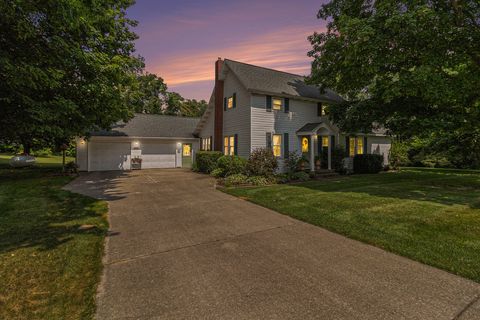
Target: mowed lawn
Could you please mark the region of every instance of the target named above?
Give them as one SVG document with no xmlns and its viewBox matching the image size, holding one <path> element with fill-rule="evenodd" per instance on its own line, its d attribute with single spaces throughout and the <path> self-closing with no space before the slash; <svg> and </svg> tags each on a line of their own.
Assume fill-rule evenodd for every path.
<svg viewBox="0 0 480 320">
<path fill-rule="evenodd" d="M 399 172 L 392 172 L 373 175 L 357 175 L 297 184 L 250 188 L 237 188 L 225 189 L 228 193 L 238 196 L 295 218 L 330 230 L 381 248 L 480 282 L 480 173 L 471 171 L 403 169 Z"/>
<path fill-rule="evenodd" d="M 102 267 L 103 244 L 108 226 L 106 221 L 107 203 L 68 192 L 60 189 L 73 178 L 60 175 L 61 157 L 38 158 L 37 168 L 27 169 L 10 169 L 5 164 L 11 156 L 1 155 L 0 183 L 0 319 L 78 319 L 93 318 L 95 310 L 95 294 Z M 93 229 L 79 231 L 79 225 L 95 225 Z"/>
</svg>

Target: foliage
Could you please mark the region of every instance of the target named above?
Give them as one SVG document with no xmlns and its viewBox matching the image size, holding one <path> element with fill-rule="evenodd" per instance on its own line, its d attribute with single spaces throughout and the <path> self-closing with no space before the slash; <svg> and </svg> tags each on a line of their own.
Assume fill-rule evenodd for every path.
<svg viewBox="0 0 480 320">
<path fill-rule="evenodd" d="M 247 172 L 252 176 L 260 176 L 269 177 L 273 176 L 278 166 L 277 160 L 273 153 L 273 151 L 267 148 L 258 148 L 251 152 L 247 165 Z"/>
<path fill-rule="evenodd" d="M 346 98 L 347 102 L 329 106 L 331 119 L 345 132 L 368 132 L 374 127 L 384 127 L 395 136 L 403 139 L 415 136 L 433 135 L 438 142 L 436 152 L 446 152 L 448 157 L 456 166 L 469 167 L 480 166 L 480 63 L 480 4 L 477 0 L 454 1 L 409 0 L 363 1 L 331 0 L 320 9 L 317 16 L 327 22 L 327 31 L 313 34 L 310 38 L 313 48 L 308 54 L 314 58 L 310 82 L 331 88 Z"/>
<path fill-rule="evenodd" d="M 289 173 L 293 173 L 299 170 L 299 164 L 302 158 L 302 154 L 300 152 L 296 151 L 294 152 L 290 152 L 288 156 L 285 160 L 285 165 Z"/>
<path fill-rule="evenodd" d="M 401 141 L 397 139 L 393 140 L 392 141 L 391 148 L 389 154 L 389 161 L 391 166 L 395 169 L 396 169 L 401 166 L 405 166 L 409 164 L 408 153 L 409 148 L 408 143 L 404 142 L 406 141 Z"/>
<path fill-rule="evenodd" d="M 224 171 L 225 170 L 218 168 L 213 169 L 210 173 L 210 175 L 216 178 L 220 178 L 225 176 Z"/>
<path fill-rule="evenodd" d="M 59 145 L 64 143 L 72 137 L 85 135 L 87 131 L 95 127 L 106 128 L 119 120 L 128 120 L 132 115 L 132 107 L 129 103 L 129 96 L 136 85 L 136 75 L 143 66 L 142 60 L 133 56 L 135 35 L 130 29 L 137 24 L 126 16 L 126 9 L 133 4 L 132 0 L 100 1 L 45 0 L 47 1 L 0 1 L 0 100 L 0 136 L 13 142 L 22 143 L 27 154 L 32 140 L 36 139 L 43 143 Z"/>
<path fill-rule="evenodd" d="M 69 174 L 78 174 L 78 169 L 79 167 L 74 161 L 70 161 L 66 163 L 65 168 L 65 172 Z"/>
<path fill-rule="evenodd" d="M 186 99 L 180 106 L 180 115 L 186 117 L 201 117 L 205 111 L 208 105 L 208 103 L 204 100 L 197 101 L 196 99 Z"/>
<path fill-rule="evenodd" d="M 247 180 L 248 183 L 255 186 L 263 186 L 271 184 L 276 182 L 276 180 L 272 177 L 274 176 L 249 176 Z"/>
<path fill-rule="evenodd" d="M 247 171 L 246 170 L 247 161 L 243 158 L 236 156 L 231 156 L 225 155 L 220 157 L 217 161 L 217 167 L 222 170 L 223 176 L 226 177 L 235 174 L 243 174 Z"/>
<path fill-rule="evenodd" d="M 336 146 L 332 152 L 332 168 L 337 172 L 343 174 L 345 173 L 345 169 L 343 163 L 343 159 L 347 157 L 348 156 L 347 151 L 343 148 L 339 146 Z"/>
<path fill-rule="evenodd" d="M 313 224 L 381 248 L 480 282 L 480 201 L 480 171 L 445 169 L 402 169 L 401 171 L 383 174 L 340 177 L 327 180 L 310 181 L 306 183 L 257 188 L 236 188 L 225 191 L 290 216 L 299 220 Z"/>
<path fill-rule="evenodd" d="M 225 180 L 225 186 L 229 187 L 232 186 L 236 186 L 248 183 L 247 181 L 248 177 L 245 175 L 240 173 L 238 174 L 234 174 L 226 177 Z"/>
<path fill-rule="evenodd" d="M 217 162 L 219 158 L 223 156 L 223 153 L 218 151 L 198 151 L 196 154 L 195 158 L 195 162 L 194 166 L 196 167 L 198 171 L 204 173 L 208 173 L 212 172 L 216 167 L 217 169 Z"/>
<path fill-rule="evenodd" d="M 383 168 L 383 163 L 384 159 L 382 155 L 374 154 L 356 154 L 353 159 L 353 169 L 355 173 L 379 173 Z"/>
<path fill-rule="evenodd" d="M 306 181 L 310 180 L 310 175 L 307 173 L 303 171 L 297 171 L 299 172 L 295 172 L 288 175 L 289 180 L 296 181 Z"/>
<path fill-rule="evenodd" d="M 139 113 L 154 114 L 162 114 L 163 110 L 162 106 L 164 106 L 167 87 L 162 78 L 154 74 L 148 73 L 143 74 L 139 74 L 137 78 L 138 82 L 138 88 L 130 95 L 131 102 L 135 107 L 135 112 Z"/>
</svg>

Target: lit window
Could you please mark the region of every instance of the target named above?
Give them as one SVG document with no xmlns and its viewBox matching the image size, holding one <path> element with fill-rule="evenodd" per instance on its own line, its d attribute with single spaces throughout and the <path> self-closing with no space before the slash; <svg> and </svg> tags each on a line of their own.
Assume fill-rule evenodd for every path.
<svg viewBox="0 0 480 320">
<path fill-rule="evenodd" d="M 350 137 L 349 140 L 349 156 L 351 157 L 355 156 L 355 141 L 356 141 L 355 137 Z"/>
<path fill-rule="evenodd" d="M 183 144 L 183 156 L 191 156 L 191 145 L 189 144 Z"/>
<path fill-rule="evenodd" d="M 329 137 L 327 136 L 323 136 L 322 139 L 322 147 L 328 147 L 329 145 Z"/>
<path fill-rule="evenodd" d="M 364 148 L 363 137 L 357 137 L 357 154 L 363 154 Z"/>
<path fill-rule="evenodd" d="M 207 141 L 206 150 L 211 151 L 211 138 L 207 138 Z"/>
<path fill-rule="evenodd" d="M 273 136 L 273 152 L 274 156 L 279 157 L 281 156 L 281 148 L 282 136 L 283 135 L 275 134 Z"/>
<path fill-rule="evenodd" d="M 272 102 L 273 102 L 273 109 L 276 110 L 281 110 L 282 106 L 282 99 L 278 98 L 274 98 Z"/>
<path fill-rule="evenodd" d="M 224 154 L 227 155 L 234 155 L 235 153 L 235 137 L 233 136 L 225 136 L 224 139 Z"/>
<path fill-rule="evenodd" d="M 227 105 L 228 109 L 234 108 L 233 107 L 233 96 L 231 97 L 229 97 L 227 101 Z"/>
<path fill-rule="evenodd" d="M 309 151 L 309 142 L 307 137 L 303 137 L 302 140 L 302 152 L 305 153 Z"/>
</svg>

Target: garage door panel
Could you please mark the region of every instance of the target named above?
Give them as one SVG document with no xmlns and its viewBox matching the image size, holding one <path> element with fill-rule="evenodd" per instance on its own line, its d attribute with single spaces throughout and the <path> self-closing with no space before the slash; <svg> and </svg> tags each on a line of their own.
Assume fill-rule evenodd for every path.
<svg viewBox="0 0 480 320">
<path fill-rule="evenodd" d="M 131 147 L 130 143 L 114 143 L 94 142 L 90 142 L 89 153 L 90 171 L 98 171 L 121 170 L 130 170 L 130 151 Z"/>
<path fill-rule="evenodd" d="M 146 169 L 153 168 L 174 168 L 175 166 L 175 158 L 176 160 L 175 154 L 165 154 L 163 155 L 159 154 L 155 155 L 149 154 L 143 154 L 142 157 L 142 168 Z"/>
<path fill-rule="evenodd" d="M 141 145 L 142 153 L 144 155 L 175 155 L 176 145 L 175 143 L 170 142 L 148 143 L 143 142 Z"/>
</svg>

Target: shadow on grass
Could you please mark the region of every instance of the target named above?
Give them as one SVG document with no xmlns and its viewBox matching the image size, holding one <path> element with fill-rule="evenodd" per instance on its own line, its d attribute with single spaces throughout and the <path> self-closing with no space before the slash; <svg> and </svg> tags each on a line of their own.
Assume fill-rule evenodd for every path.
<svg viewBox="0 0 480 320">
<path fill-rule="evenodd" d="M 48 250 L 53 249 L 72 240 L 75 236 L 97 234 L 106 235 L 108 227 L 102 216 L 107 213 L 107 203 L 82 195 L 72 193 L 61 188 L 73 178 L 61 175 L 58 169 L 27 169 L 19 170 L 6 169 L 0 171 L 0 253 L 12 251 L 20 248 L 37 247 L 41 250 Z M 85 230 L 78 228 L 82 225 L 91 225 L 92 227 Z M 104 187 L 113 188 L 115 186 L 107 183 Z"/>
<path fill-rule="evenodd" d="M 314 181 L 298 184 L 291 184 L 291 186 L 302 188 L 306 188 L 323 192 L 357 193 L 380 197 L 433 202 L 445 205 L 466 205 L 473 209 L 480 209 L 480 174 L 476 173 L 467 173 L 423 171 L 408 170 L 399 172 L 365 175 L 355 175 L 347 177 L 343 177 L 321 181 Z"/>
</svg>

